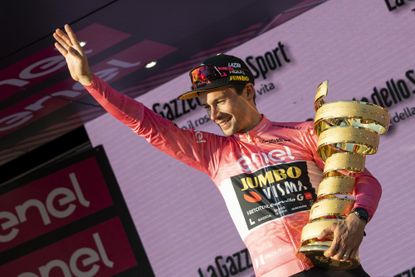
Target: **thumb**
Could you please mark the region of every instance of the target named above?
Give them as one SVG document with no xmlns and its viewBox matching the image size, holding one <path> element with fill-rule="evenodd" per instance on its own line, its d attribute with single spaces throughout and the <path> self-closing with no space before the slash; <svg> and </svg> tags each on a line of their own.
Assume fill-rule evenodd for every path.
<svg viewBox="0 0 415 277">
<path fill-rule="evenodd" d="M 320 234 L 320 235 L 316 238 L 320 240 L 328 236 L 331 236 L 333 233 L 335 229 L 336 225 L 335 223 L 329 227 L 325 228 Z"/>
</svg>

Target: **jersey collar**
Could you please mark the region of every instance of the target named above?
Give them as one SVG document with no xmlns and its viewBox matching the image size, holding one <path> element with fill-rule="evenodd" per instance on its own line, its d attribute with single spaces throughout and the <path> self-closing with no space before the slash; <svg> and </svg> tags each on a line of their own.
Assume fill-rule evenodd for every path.
<svg viewBox="0 0 415 277">
<path fill-rule="evenodd" d="M 238 133 L 233 136 L 235 136 L 241 140 L 246 141 L 251 141 L 252 139 L 253 138 L 267 130 L 268 128 L 271 124 L 270 120 L 268 120 L 262 113 L 261 116 L 262 117 L 259 123 L 252 129 L 247 132 L 243 133 Z"/>
</svg>

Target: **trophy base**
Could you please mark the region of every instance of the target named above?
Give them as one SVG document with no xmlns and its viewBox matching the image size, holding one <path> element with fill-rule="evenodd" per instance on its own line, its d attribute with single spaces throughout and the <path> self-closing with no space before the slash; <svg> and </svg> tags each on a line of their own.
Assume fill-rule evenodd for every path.
<svg viewBox="0 0 415 277">
<path fill-rule="evenodd" d="M 320 241 L 316 242 L 310 243 L 301 247 L 299 251 L 308 257 L 312 262 L 316 266 L 325 268 L 329 268 L 333 270 L 347 270 L 352 269 L 356 267 L 360 264 L 359 260 L 355 259 L 346 260 L 342 261 L 332 259 L 324 256 L 324 252 L 330 247 L 331 241 L 325 242 Z"/>
</svg>

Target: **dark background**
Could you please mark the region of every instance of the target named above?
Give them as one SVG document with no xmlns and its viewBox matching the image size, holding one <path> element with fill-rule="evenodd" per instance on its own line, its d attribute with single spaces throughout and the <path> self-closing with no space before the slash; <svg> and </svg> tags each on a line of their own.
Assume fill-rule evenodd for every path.
<svg viewBox="0 0 415 277">
<path fill-rule="evenodd" d="M 32 1 L 15 0 L 2 2 L 0 12 L 1 34 L 0 71 L 7 71 L 8 67 L 44 49 L 52 46 L 54 41 L 52 35 L 55 29 L 69 23 L 76 31 L 94 23 L 100 24 L 132 35 L 128 39 L 109 48 L 89 59 L 91 66 L 145 39 L 173 46 L 177 50 L 161 59 L 154 68 L 146 69 L 141 68 L 110 84 L 119 90 L 133 97 L 143 94 L 155 87 L 184 73 L 207 57 L 221 52 L 225 52 L 279 25 L 325 1 L 326 0 L 287 0 L 283 1 L 267 0 L 259 1 L 251 0 L 239 1 L 235 0 L 219 1 L 144 1 L 124 0 L 106 1 L 92 0 L 54 1 L 50 0 Z M 74 101 L 69 101 L 66 106 L 45 116 L 16 128 L 10 133 L 1 136 L 0 145 L 0 184 L 38 165 L 80 145 L 89 146 L 88 139 L 82 126 L 86 122 L 102 114 L 103 110 L 87 95 L 83 95 Z M 0 111 L 17 105 L 29 97 L 47 88 L 68 78 L 69 73 L 65 70 L 38 84 L 26 86 L 8 98 L 0 102 Z"/>
</svg>

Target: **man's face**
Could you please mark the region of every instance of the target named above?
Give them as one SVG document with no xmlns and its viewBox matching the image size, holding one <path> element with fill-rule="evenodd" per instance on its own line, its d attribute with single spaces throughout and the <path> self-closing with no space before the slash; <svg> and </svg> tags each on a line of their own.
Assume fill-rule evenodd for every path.
<svg viewBox="0 0 415 277">
<path fill-rule="evenodd" d="M 222 130 L 225 136 L 229 136 L 235 133 L 241 133 L 251 127 L 252 123 L 251 110 L 252 112 L 253 105 L 246 96 L 245 91 L 239 96 L 234 88 L 220 88 L 220 89 L 207 93 L 201 93 L 199 98 L 206 110 L 211 120 L 215 122 Z"/>
</svg>

